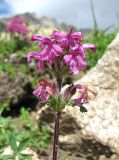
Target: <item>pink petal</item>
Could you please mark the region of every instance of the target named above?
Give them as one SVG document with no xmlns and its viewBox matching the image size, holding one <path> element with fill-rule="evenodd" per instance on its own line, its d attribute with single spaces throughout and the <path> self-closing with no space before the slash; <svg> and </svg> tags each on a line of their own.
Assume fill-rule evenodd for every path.
<svg viewBox="0 0 119 160">
<path fill-rule="evenodd" d="M 81 56 L 76 56 L 77 61 L 80 67 L 83 68 L 87 66 L 87 63 L 83 60 Z"/>
<path fill-rule="evenodd" d="M 36 88 L 33 92 L 33 96 L 34 95 L 37 97 L 39 97 L 41 93 L 41 87 Z"/>
<path fill-rule="evenodd" d="M 39 61 L 37 65 L 40 72 L 43 73 L 45 72 L 44 62 L 43 61 Z"/>
<path fill-rule="evenodd" d="M 73 30 L 73 27 L 69 27 L 68 30 L 68 34 L 72 35 L 71 34 Z"/>
<path fill-rule="evenodd" d="M 63 58 L 66 64 L 70 65 L 70 62 L 72 58 L 72 55 L 65 55 L 64 58 Z"/>
<path fill-rule="evenodd" d="M 47 48 L 42 49 L 40 53 L 40 58 L 42 61 L 47 60 L 48 60 L 48 57 L 51 50 L 50 47 L 45 47 Z"/>
<path fill-rule="evenodd" d="M 79 73 L 79 69 L 74 65 L 75 66 L 70 66 L 70 70 L 71 69 L 73 75 L 77 75 Z"/>
<path fill-rule="evenodd" d="M 66 100 L 70 100 L 72 96 L 76 93 L 76 89 L 73 84 L 71 85 L 65 89 L 64 93 L 64 97 Z"/>
<path fill-rule="evenodd" d="M 77 40 L 82 41 L 84 38 L 81 32 L 74 32 L 72 35 L 73 39 Z"/>
<path fill-rule="evenodd" d="M 82 47 L 86 50 L 91 49 L 95 54 L 96 52 L 96 46 L 95 45 L 90 43 L 85 43 L 87 44 L 83 44 Z"/>
<path fill-rule="evenodd" d="M 62 48 L 55 44 L 53 44 L 53 48 L 56 52 L 58 55 L 62 53 L 63 52 Z"/>
<path fill-rule="evenodd" d="M 66 34 L 56 31 L 53 31 L 52 36 L 51 34 L 51 38 L 54 38 L 56 41 L 61 42 L 64 37 L 65 39 Z"/>
<path fill-rule="evenodd" d="M 37 34 L 36 34 L 31 37 L 31 41 L 40 41 L 44 39 L 44 36 Z"/>
<path fill-rule="evenodd" d="M 27 55 L 28 62 L 32 60 L 33 58 L 37 60 L 41 59 L 40 58 L 40 53 L 38 52 L 29 52 Z"/>
</svg>

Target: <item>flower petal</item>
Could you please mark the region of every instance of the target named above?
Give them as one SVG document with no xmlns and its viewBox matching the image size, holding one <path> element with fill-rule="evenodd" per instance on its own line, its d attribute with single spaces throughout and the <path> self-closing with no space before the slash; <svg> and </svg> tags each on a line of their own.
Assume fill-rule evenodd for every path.
<svg viewBox="0 0 119 160">
<path fill-rule="evenodd" d="M 96 52 L 96 46 L 95 45 L 90 43 L 85 43 L 87 44 L 83 44 L 82 47 L 87 51 L 89 49 L 91 49 L 95 54 Z"/>
<path fill-rule="evenodd" d="M 61 40 L 64 39 L 66 35 L 67 34 L 56 31 L 53 31 L 51 37 L 52 38 L 59 42 L 63 41 Z"/>
<path fill-rule="evenodd" d="M 72 55 L 71 54 L 69 55 L 65 55 L 64 58 L 63 58 L 66 64 L 70 65 L 71 59 L 72 59 Z"/>
<path fill-rule="evenodd" d="M 62 54 L 63 51 L 61 47 L 55 44 L 53 44 L 53 49 L 55 50 L 56 54 L 57 56 L 58 54 L 58 56 Z"/>
<path fill-rule="evenodd" d="M 28 62 L 30 62 L 33 58 L 37 60 L 40 60 L 40 53 L 38 52 L 29 52 L 27 55 Z"/>
<path fill-rule="evenodd" d="M 82 41 L 84 38 L 81 32 L 74 32 L 72 35 L 73 39 L 80 41 Z"/>
<path fill-rule="evenodd" d="M 31 41 L 42 41 L 44 38 L 44 36 L 37 34 L 36 34 L 31 37 Z"/>
<path fill-rule="evenodd" d="M 39 81 L 39 85 L 38 86 L 35 90 L 34 92 L 33 90 L 33 94 L 38 97 L 39 97 L 39 98 L 43 104 L 44 103 L 47 102 L 48 99 L 52 93 L 52 84 L 43 79 L 40 79 Z"/>
<path fill-rule="evenodd" d="M 43 73 L 45 72 L 44 62 L 43 61 L 39 61 L 37 65 L 40 72 Z"/>
</svg>

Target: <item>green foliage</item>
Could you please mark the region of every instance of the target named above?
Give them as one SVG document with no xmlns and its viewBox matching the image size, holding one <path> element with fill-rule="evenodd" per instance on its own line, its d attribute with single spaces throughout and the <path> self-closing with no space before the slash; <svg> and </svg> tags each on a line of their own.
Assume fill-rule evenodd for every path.
<svg viewBox="0 0 119 160">
<path fill-rule="evenodd" d="M 13 36 L 15 35 L 9 35 L 9 37 L 6 41 L 7 35 L 8 34 L 5 34 L 5 38 L 2 40 L 0 40 L 0 57 L 6 56 L 10 54 L 15 53 L 18 51 L 22 51 L 21 50 L 24 52 L 21 52 L 25 54 L 24 51 L 27 51 L 30 46 L 29 40 L 26 38 L 21 37 L 18 35 Z"/>
<path fill-rule="evenodd" d="M 20 64 L 19 67 L 19 71 L 24 74 L 26 73 L 26 65 L 24 64 Z"/>
<path fill-rule="evenodd" d="M 12 40 L 9 42 L 0 41 L 0 57 L 6 56 L 7 55 L 11 53 L 14 53 L 15 49 L 15 44 L 13 40 Z"/>
<path fill-rule="evenodd" d="M 17 156 L 20 158 L 18 159 L 29 157 L 25 155 L 24 156 L 21 152 L 28 146 L 28 143 L 29 139 L 26 139 L 22 140 L 18 145 L 18 142 L 15 135 L 13 134 L 15 133 L 13 133 L 9 135 L 9 144 L 14 153 L 13 156 L 13 157 Z"/>
<path fill-rule="evenodd" d="M 3 72 L 4 72 L 8 73 L 10 80 L 14 80 L 15 78 L 15 72 L 16 74 L 15 69 L 15 67 L 13 66 L 14 65 L 8 62 L 3 61 L 5 62 L 0 63 L 0 73 Z"/>
<path fill-rule="evenodd" d="M 12 119 L 10 117 L 6 118 L 3 118 L 1 115 L 0 118 L 0 153 L 2 153 L 5 147 L 8 143 L 8 139 L 9 133 L 13 130 L 13 126 L 11 124 Z"/>
<path fill-rule="evenodd" d="M 28 111 L 23 107 L 22 107 L 20 112 L 21 114 L 20 113 L 20 118 L 22 121 L 24 125 L 24 127 L 29 128 L 32 126 L 32 120 Z"/>
<path fill-rule="evenodd" d="M 18 133 L 18 137 L 19 141 L 23 140 L 24 139 L 28 139 L 29 141 L 29 146 L 32 148 L 47 147 L 48 143 L 48 140 L 49 136 L 47 128 L 41 125 L 40 123 L 40 126 L 37 122 L 35 125 L 32 121 L 31 117 L 28 111 L 24 108 L 22 108 L 20 114 L 21 112 L 20 117 L 21 121 L 23 124 L 24 128 L 21 129 L 23 130 L 21 130 L 19 135 Z"/>
<path fill-rule="evenodd" d="M 7 101 L 5 102 L 0 104 L 0 117 L 1 115 L 5 109 L 9 109 L 9 101 Z"/>
<path fill-rule="evenodd" d="M 12 150 L 17 154 L 18 152 L 18 150 L 16 138 L 12 133 L 10 136 L 9 134 L 9 145 L 10 145 Z"/>
<path fill-rule="evenodd" d="M 31 82 L 32 83 L 32 87 L 35 88 L 37 86 L 38 82 L 38 77 L 36 76 L 35 78 L 34 76 Z"/>
<path fill-rule="evenodd" d="M 48 146 L 49 139 L 48 141 L 49 138 L 48 129 L 42 125 L 40 125 L 38 129 L 37 131 L 37 129 L 33 129 L 30 136 L 30 144 L 29 142 L 30 146 L 30 147 L 35 148 L 42 148 L 40 147 L 47 148 Z"/>
<path fill-rule="evenodd" d="M 109 34 L 104 34 L 104 33 L 100 31 L 100 33 L 99 31 L 96 37 L 95 37 L 93 33 L 88 35 L 86 35 L 85 40 L 85 42 L 88 42 L 86 43 L 90 42 L 95 44 L 97 49 L 97 50 L 96 54 L 93 54 L 90 50 L 87 54 L 87 64 L 88 62 L 87 70 L 88 70 L 95 66 L 97 62 L 102 56 L 103 55 L 105 50 L 109 43 L 111 43 L 111 42 L 114 38 L 116 34 L 116 32 L 108 33 Z"/>
<path fill-rule="evenodd" d="M 68 101 L 62 98 L 56 97 L 50 97 L 48 101 L 48 105 L 56 112 L 61 112 L 64 108 L 68 102 L 66 102 Z"/>
<path fill-rule="evenodd" d="M 22 152 L 25 148 L 29 147 L 35 149 L 42 147 L 45 148 L 48 146 L 49 138 L 49 136 L 48 129 L 41 124 L 40 124 L 37 122 L 33 122 L 32 118 L 29 112 L 23 107 L 22 107 L 20 112 L 20 116 L 18 119 L 18 121 L 11 118 L 12 117 L 5 118 L 1 116 L 0 117 L 0 154 L 3 152 L 6 147 L 10 146 L 13 151 L 13 156 L 9 157 L 0 157 L 0 160 L 5 159 L 9 159 L 13 160 L 17 155 L 20 159 L 29 159 L 31 158 L 27 156 L 22 154 Z M 2 108 L 1 110 L 2 113 Z M 1 107 L 3 108 L 5 107 Z"/>
</svg>

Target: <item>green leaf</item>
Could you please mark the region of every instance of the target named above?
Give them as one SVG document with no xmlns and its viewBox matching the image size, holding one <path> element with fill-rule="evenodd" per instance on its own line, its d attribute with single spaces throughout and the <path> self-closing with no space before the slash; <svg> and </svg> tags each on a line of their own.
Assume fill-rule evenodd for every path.
<svg viewBox="0 0 119 160">
<path fill-rule="evenodd" d="M 13 157 L 11 156 L 0 156 L 0 160 L 13 160 Z"/>
<path fill-rule="evenodd" d="M 83 112 L 87 112 L 87 110 L 84 106 L 80 105 L 80 112 L 85 113 Z"/>
<path fill-rule="evenodd" d="M 9 103 L 7 102 L 3 102 L 5 103 L 1 103 L 0 106 L 0 116 L 4 110 L 8 108 L 9 108 Z"/>
<path fill-rule="evenodd" d="M 12 150 L 16 153 L 18 152 L 18 147 L 16 143 L 17 141 L 16 142 L 16 137 L 15 136 L 11 134 L 10 136 L 9 134 L 9 145 L 10 145 Z"/>
<path fill-rule="evenodd" d="M 25 127 L 26 127 L 30 128 L 32 125 L 32 121 L 29 113 L 23 106 L 20 111 L 20 118 L 23 122 Z"/>
<path fill-rule="evenodd" d="M 20 154 L 19 156 L 19 160 L 32 160 L 30 156 L 28 155 L 24 155 Z"/>
<path fill-rule="evenodd" d="M 18 147 L 18 151 L 20 152 L 25 149 L 28 145 L 29 139 L 27 138 L 25 139 L 20 143 Z"/>
</svg>

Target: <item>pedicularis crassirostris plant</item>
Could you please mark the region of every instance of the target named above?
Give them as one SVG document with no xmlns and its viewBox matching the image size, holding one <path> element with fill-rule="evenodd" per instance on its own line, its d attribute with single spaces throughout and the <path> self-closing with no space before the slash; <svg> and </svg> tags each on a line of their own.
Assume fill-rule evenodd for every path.
<svg viewBox="0 0 119 160">
<path fill-rule="evenodd" d="M 24 35 L 25 37 L 28 32 L 28 28 L 24 25 L 22 24 L 28 21 L 26 20 L 28 19 L 15 17 L 13 18 L 11 18 L 9 24 L 6 25 L 5 28 L 7 30 L 13 34 L 17 33 L 24 37 Z"/>
<path fill-rule="evenodd" d="M 90 49 L 95 53 L 96 52 L 96 48 L 94 44 L 86 43 L 88 44 L 82 44 L 83 39 L 83 35 L 79 32 L 72 32 L 72 28 L 70 26 L 67 33 L 62 33 L 58 31 L 53 31 L 50 37 L 48 37 L 41 35 L 33 35 L 31 39 L 32 42 L 37 41 L 38 45 L 39 51 L 35 51 L 28 53 L 27 57 L 29 62 L 33 59 L 35 59 L 37 63 L 37 67 L 40 72 L 44 73 L 47 71 L 51 74 L 54 80 L 52 82 L 44 79 L 42 78 L 39 79 L 38 86 L 34 92 L 32 93 L 36 96 L 39 97 L 41 103 L 47 104 L 52 108 L 55 113 L 55 123 L 54 134 L 53 155 L 53 160 L 57 160 L 58 143 L 59 127 L 59 121 L 61 114 L 62 110 L 64 109 L 66 105 L 70 104 L 71 106 L 75 106 L 75 105 L 80 107 L 80 111 L 85 112 L 86 108 L 82 105 L 88 102 L 89 98 L 88 97 L 88 92 L 93 93 L 91 94 L 95 97 L 97 94 L 96 90 L 91 89 L 88 85 L 78 84 L 72 84 L 65 89 L 66 90 L 62 92 L 62 85 L 66 78 L 68 77 L 72 77 L 78 74 L 80 70 L 86 68 L 87 64 L 86 63 L 86 52 L 89 48 Z M 72 100 L 71 97 L 75 94 L 78 89 L 79 93 L 79 97 L 76 99 Z"/>
</svg>

